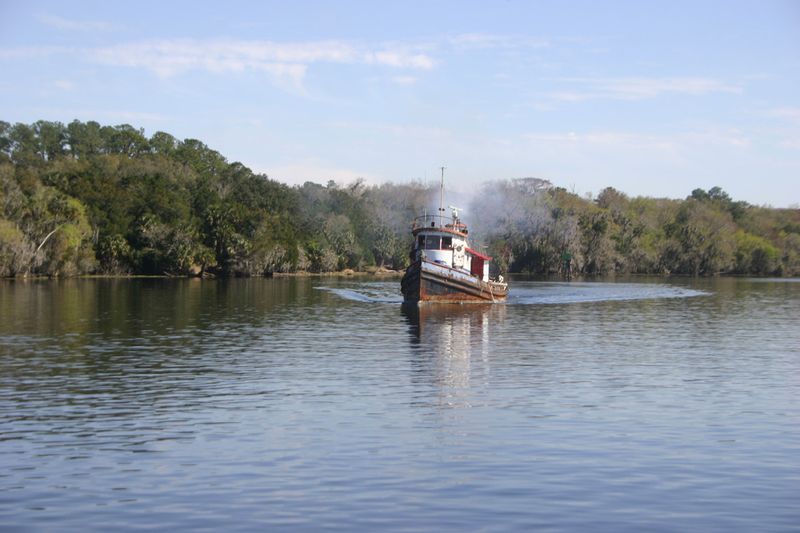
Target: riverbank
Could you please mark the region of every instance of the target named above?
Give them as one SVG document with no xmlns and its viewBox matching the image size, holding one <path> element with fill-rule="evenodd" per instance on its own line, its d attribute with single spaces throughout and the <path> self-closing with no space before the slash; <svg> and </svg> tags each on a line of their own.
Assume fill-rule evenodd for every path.
<svg viewBox="0 0 800 533">
<path fill-rule="evenodd" d="M 62 279 L 226 279 L 226 276 L 218 276 L 206 272 L 202 275 L 173 275 L 169 274 L 155 275 L 127 274 L 91 274 L 75 276 L 57 276 L 25 275 L 10 277 L 0 277 L 0 279 L 11 280 L 39 280 Z M 340 271 L 320 272 L 299 271 L 295 272 L 277 272 L 264 276 L 251 276 L 254 277 L 280 277 L 285 278 L 300 277 L 402 277 L 404 271 L 388 269 L 383 267 L 368 267 L 363 270 L 344 269 Z"/>
<path fill-rule="evenodd" d="M 350 277 L 365 276 L 388 277 L 402 277 L 404 271 L 373 267 L 362 270 L 345 269 L 341 271 L 327 272 L 323 272 L 317 273 L 304 271 L 281 273 L 273 273 L 271 277 Z"/>
</svg>

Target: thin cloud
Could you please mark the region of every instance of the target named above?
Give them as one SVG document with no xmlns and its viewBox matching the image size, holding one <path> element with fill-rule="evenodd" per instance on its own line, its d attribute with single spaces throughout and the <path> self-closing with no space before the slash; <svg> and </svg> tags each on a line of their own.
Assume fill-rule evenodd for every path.
<svg viewBox="0 0 800 533">
<path fill-rule="evenodd" d="M 49 57 L 56 55 L 66 55 L 78 53 L 79 49 L 71 47 L 47 46 L 29 46 L 27 47 L 21 47 L 0 49 L 0 60 L 4 60 L 37 59 Z"/>
<path fill-rule="evenodd" d="M 608 148 L 623 148 L 630 149 L 653 148 L 660 150 L 670 150 L 674 148 L 675 144 L 671 138 L 614 131 L 596 131 L 584 133 L 569 132 L 563 133 L 531 133 L 523 136 L 528 142 L 536 144 L 557 144 L 575 146 L 600 146 Z"/>
<path fill-rule="evenodd" d="M 709 129 L 658 135 L 631 132 L 609 131 L 595 131 L 583 133 L 570 132 L 562 133 L 528 133 L 523 137 L 527 142 L 537 144 L 555 144 L 577 146 L 592 146 L 633 150 L 646 149 L 662 151 L 670 151 L 685 148 L 691 146 L 716 146 L 738 148 L 746 148 L 752 145 L 751 139 L 742 132 L 735 129 Z"/>
<path fill-rule="evenodd" d="M 740 86 L 729 84 L 711 78 L 687 77 L 650 78 L 644 77 L 624 77 L 622 78 L 562 78 L 553 81 L 565 83 L 574 87 L 561 91 L 555 91 L 548 94 L 551 99 L 560 101 L 573 102 L 597 99 L 639 100 L 655 98 L 667 94 L 704 95 L 718 93 L 740 94 L 744 91 Z"/>
<path fill-rule="evenodd" d="M 408 68 L 429 70 L 435 66 L 434 60 L 425 54 L 414 54 L 399 50 L 384 50 L 382 51 L 368 53 L 364 56 L 367 63 L 371 63 L 398 68 Z"/>
<path fill-rule="evenodd" d="M 418 80 L 415 76 L 396 76 L 391 78 L 391 81 L 397 84 L 402 85 L 411 85 L 415 84 Z"/>
<path fill-rule="evenodd" d="M 302 91 L 302 83 L 309 67 L 318 63 L 341 64 L 369 64 L 409 70 L 429 70 L 436 64 L 432 58 L 422 53 L 408 52 L 401 48 L 384 48 L 374 51 L 342 41 L 328 41 L 285 43 L 266 41 L 223 41 L 165 40 L 126 44 L 92 50 L 88 53 L 92 60 L 104 65 L 147 69 L 164 79 L 194 70 L 201 70 L 216 74 L 249 71 L 260 71 L 269 74 L 277 84 L 289 89 Z"/>
<path fill-rule="evenodd" d="M 503 35 L 484 33 L 465 33 L 449 37 L 447 40 L 452 47 L 458 50 L 493 49 L 500 48 L 508 49 L 529 48 L 546 48 L 550 46 L 550 42 L 547 39 L 523 36 Z"/>
<path fill-rule="evenodd" d="M 56 88 L 62 91 L 71 91 L 75 89 L 75 83 L 71 81 L 67 80 L 56 80 L 53 84 L 55 88 Z"/>
<path fill-rule="evenodd" d="M 768 116 L 773 117 L 779 118 L 794 122 L 800 122 L 800 107 L 783 107 L 779 108 L 773 109 L 768 112 Z"/>
<path fill-rule="evenodd" d="M 70 19 L 55 15 L 49 14 L 42 14 L 37 17 L 42 23 L 50 27 L 62 30 L 86 32 L 107 32 L 115 29 L 115 25 L 104 21 L 90 20 L 80 20 Z"/>
<path fill-rule="evenodd" d="M 408 125 L 375 122 L 357 121 L 336 121 L 327 123 L 327 126 L 331 128 L 373 132 L 377 134 L 388 134 L 396 137 L 414 140 L 434 141 L 451 140 L 454 138 L 454 131 L 445 128 Z"/>
<path fill-rule="evenodd" d="M 91 52 L 91 58 L 96 62 L 104 65 L 147 69 L 164 78 L 178 75 L 191 70 L 203 70 L 215 74 L 252 70 L 265 72 L 277 79 L 299 84 L 306 72 L 308 64 L 321 61 L 330 62 L 345 62 L 352 54 L 351 50 L 337 43 L 317 43 L 313 46 L 307 43 L 295 45 L 284 45 L 267 42 L 233 42 L 229 41 L 207 42 L 187 40 L 174 40 L 127 44 L 98 49 Z"/>
<path fill-rule="evenodd" d="M 48 57 L 58 55 L 73 55 L 101 65 L 145 69 L 165 79 L 191 71 L 204 71 L 214 74 L 237 73 L 247 71 L 263 72 L 269 75 L 275 84 L 289 90 L 304 92 L 302 83 L 309 68 L 316 64 L 354 64 L 371 65 L 409 71 L 431 70 L 436 66 L 436 61 L 427 54 L 400 44 L 382 44 L 372 47 L 336 40 L 282 43 L 269 41 L 255 41 L 176 39 L 138 42 L 96 48 L 52 47 L 23 47 L 0 50 L 0 59 L 14 60 Z M 395 78 L 397 83 L 412 83 L 412 76 L 402 75 Z"/>
<path fill-rule="evenodd" d="M 796 138 L 788 138 L 783 140 L 779 142 L 779 147 L 791 150 L 796 150 L 800 151 L 800 137 Z"/>
<path fill-rule="evenodd" d="M 100 116 L 108 118 L 110 120 L 129 122 L 140 122 L 144 121 L 153 122 L 165 122 L 171 120 L 166 116 L 158 113 L 127 111 L 101 111 L 96 114 Z"/>
<path fill-rule="evenodd" d="M 314 63 L 363 63 L 384 65 L 399 68 L 428 69 L 434 67 L 433 59 L 423 54 L 410 54 L 399 50 L 363 51 L 348 43 L 339 41 L 330 41 L 287 43 L 279 43 L 267 41 L 219 41 L 167 40 L 121 45 L 95 50 L 92 55 L 98 62 L 118 66 L 144 67 L 164 76 L 177 74 L 187 70 L 199 69 L 217 73 L 250 69 L 280 72 L 280 68 L 296 75 L 298 66 L 305 67 Z"/>
</svg>

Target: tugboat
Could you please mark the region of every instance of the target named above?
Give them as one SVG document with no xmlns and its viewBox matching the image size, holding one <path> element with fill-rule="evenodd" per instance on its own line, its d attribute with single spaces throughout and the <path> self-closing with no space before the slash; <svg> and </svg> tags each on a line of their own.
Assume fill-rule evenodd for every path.
<svg viewBox="0 0 800 533">
<path fill-rule="evenodd" d="M 449 205 L 453 217 L 447 217 L 443 206 L 444 176 L 444 167 L 442 167 L 442 176 L 439 213 L 435 215 L 424 215 L 415 219 L 412 225 L 414 243 L 411 253 L 412 263 L 406 270 L 401 282 L 401 288 L 405 303 L 435 302 L 440 303 L 491 303 L 504 301 L 508 294 L 508 286 L 501 276 L 496 280 L 489 279 L 489 264 L 492 258 L 469 247 L 467 227 L 459 218 L 459 208 Z"/>
</svg>

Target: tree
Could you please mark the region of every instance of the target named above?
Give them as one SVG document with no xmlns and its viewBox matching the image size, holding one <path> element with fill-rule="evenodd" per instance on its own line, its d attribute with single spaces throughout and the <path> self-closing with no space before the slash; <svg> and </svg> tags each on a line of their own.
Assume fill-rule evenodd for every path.
<svg viewBox="0 0 800 533">
<path fill-rule="evenodd" d="M 117 234 L 105 236 L 100 242 L 97 251 L 97 257 L 99 261 L 101 271 L 110 274 L 126 274 L 132 271 L 134 263 L 133 251 L 124 236 Z"/>
<path fill-rule="evenodd" d="M 59 122 L 49 122 L 40 120 L 33 124 L 34 133 L 38 138 L 40 157 L 45 160 L 50 161 L 66 153 L 65 146 L 67 142 L 67 131 L 64 125 Z"/>
<path fill-rule="evenodd" d="M 14 223 L 0 218 L 0 277 L 7 277 L 28 273 L 34 265 L 35 253 L 35 246 Z"/>
<path fill-rule="evenodd" d="M 347 216 L 339 214 L 340 215 L 330 215 L 325 222 L 323 226 L 323 233 L 337 257 L 338 264 L 338 268 L 342 269 L 346 267 L 355 267 L 360 259 L 356 245 L 356 238 L 350 221 Z"/>
<path fill-rule="evenodd" d="M 40 165 L 42 161 L 39 144 L 34 128 L 24 124 L 18 123 L 11 127 L 8 134 L 11 150 L 11 158 L 15 165 L 23 167 L 35 167 Z"/>
<path fill-rule="evenodd" d="M 668 225 L 667 234 L 672 240 L 672 245 L 669 247 L 665 258 L 670 271 L 695 275 L 713 275 L 731 269 L 734 263 L 734 224 L 729 214 L 716 210 L 711 206 L 692 198 L 682 204 L 673 222 Z"/>
<path fill-rule="evenodd" d="M 779 249 L 765 239 L 745 232 L 739 229 L 735 235 L 736 248 L 735 255 L 736 265 L 735 269 L 737 273 L 762 275 L 771 274 L 775 272 L 778 266 L 780 255 Z"/>
<path fill-rule="evenodd" d="M 106 151 L 105 142 L 101 133 L 101 126 L 96 122 L 90 121 L 85 124 L 77 120 L 73 120 L 67 127 L 67 141 L 72 158 L 84 159 Z"/>
<path fill-rule="evenodd" d="M 612 224 L 608 211 L 592 209 L 588 209 L 579 215 L 579 226 L 581 230 L 581 238 L 583 261 L 582 271 L 589 274 L 605 273 L 613 271 L 615 257 L 609 229 Z"/>
<path fill-rule="evenodd" d="M 144 135 L 143 128 L 138 130 L 127 124 L 123 124 L 110 128 L 102 128 L 101 133 L 105 139 L 105 145 L 108 152 L 125 155 L 129 157 L 135 157 L 149 152 L 149 145 L 147 139 Z"/>
<path fill-rule="evenodd" d="M 8 122 L 0 121 L 0 163 L 11 160 L 12 146 L 12 142 L 9 137 L 9 133 L 11 129 L 11 125 Z"/>
<path fill-rule="evenodd" d="M 220 275 L 260 275 L 299 269 L 328 270 L 390 264 L 397 269 L 409 264 L 409 223 L 427 207 L 439 184 L 408 183 L 371 186 L 360 180 L 340 185 L 333 181 L 291 187 L 256 173 L 240 162 L 232 162 L 197 139 L 179 140 L 160 130 L 147 139 L 143 130 L 127 124 L 109 126 L 75 120 L 67 124 L 41 120 L 29 125 L 0 122 L 0 274 L 70 275 L 85 272 L 196 274 L 204 270 Z M 612 188 L 603 189 L 594 202 L 534 177 L 491 182 L 482 187 L 467 210 L 473 246 L 484 246 L 502 268 L 550 275 L 560 269 L 562 253 L 570 252 L 575 269 L 590 275 L 617 272 L 712 274 L 723 272 L 800 275 L 800 210 L 760 208 L 733 199 L 722 188 L 696 189 L 684 200 L 630 197 Z"/>
<path fill-rule="evenodd" d="M 186 139 L 177 147 L 173 155 L 174 159 L 181 162 L 190 167 L 201 176 L 217 177 L 223 172 L 227 165 L 227 161 L 217 152 L 211 149 L 199 140 L 193 139 Z"/>
<path fill-rule="evenodd" d="M 161 131 L 159 131 L 152 135 L 149 141 L 149 145 L 154 153 L 169 156 L 173 155 L 180 143 L 176 138 L 169 134 Z"/>
</svg>

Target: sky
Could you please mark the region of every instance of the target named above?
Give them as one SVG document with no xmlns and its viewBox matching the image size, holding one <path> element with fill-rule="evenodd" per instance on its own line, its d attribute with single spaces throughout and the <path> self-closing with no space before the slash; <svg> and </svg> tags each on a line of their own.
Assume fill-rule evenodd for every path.
<svg viewBox="0 0 800 533">
<path fill-rule="evenodd" d="M 482 182 L 534 176 L 588 197 L 609 186 L 633 196 L 684 198 L 694 189 L 720 186 L 736 200 L 777 207 L 800 205 L 800 1 L 557 1 L 249 2 L 149 2 L 53 2 L 0 0 L 0 120 L 11 122 L 93 120 L 105 125 L 129 124 L 150 134 L 163 130 L 180 139 L 197 138 L 226 157 L 285 183 L 365 180 L 370 183 L 437 180 L 440 166 L 446 166 L 447 186 L 465 192 L 478 190 Z"/>
</svg>

